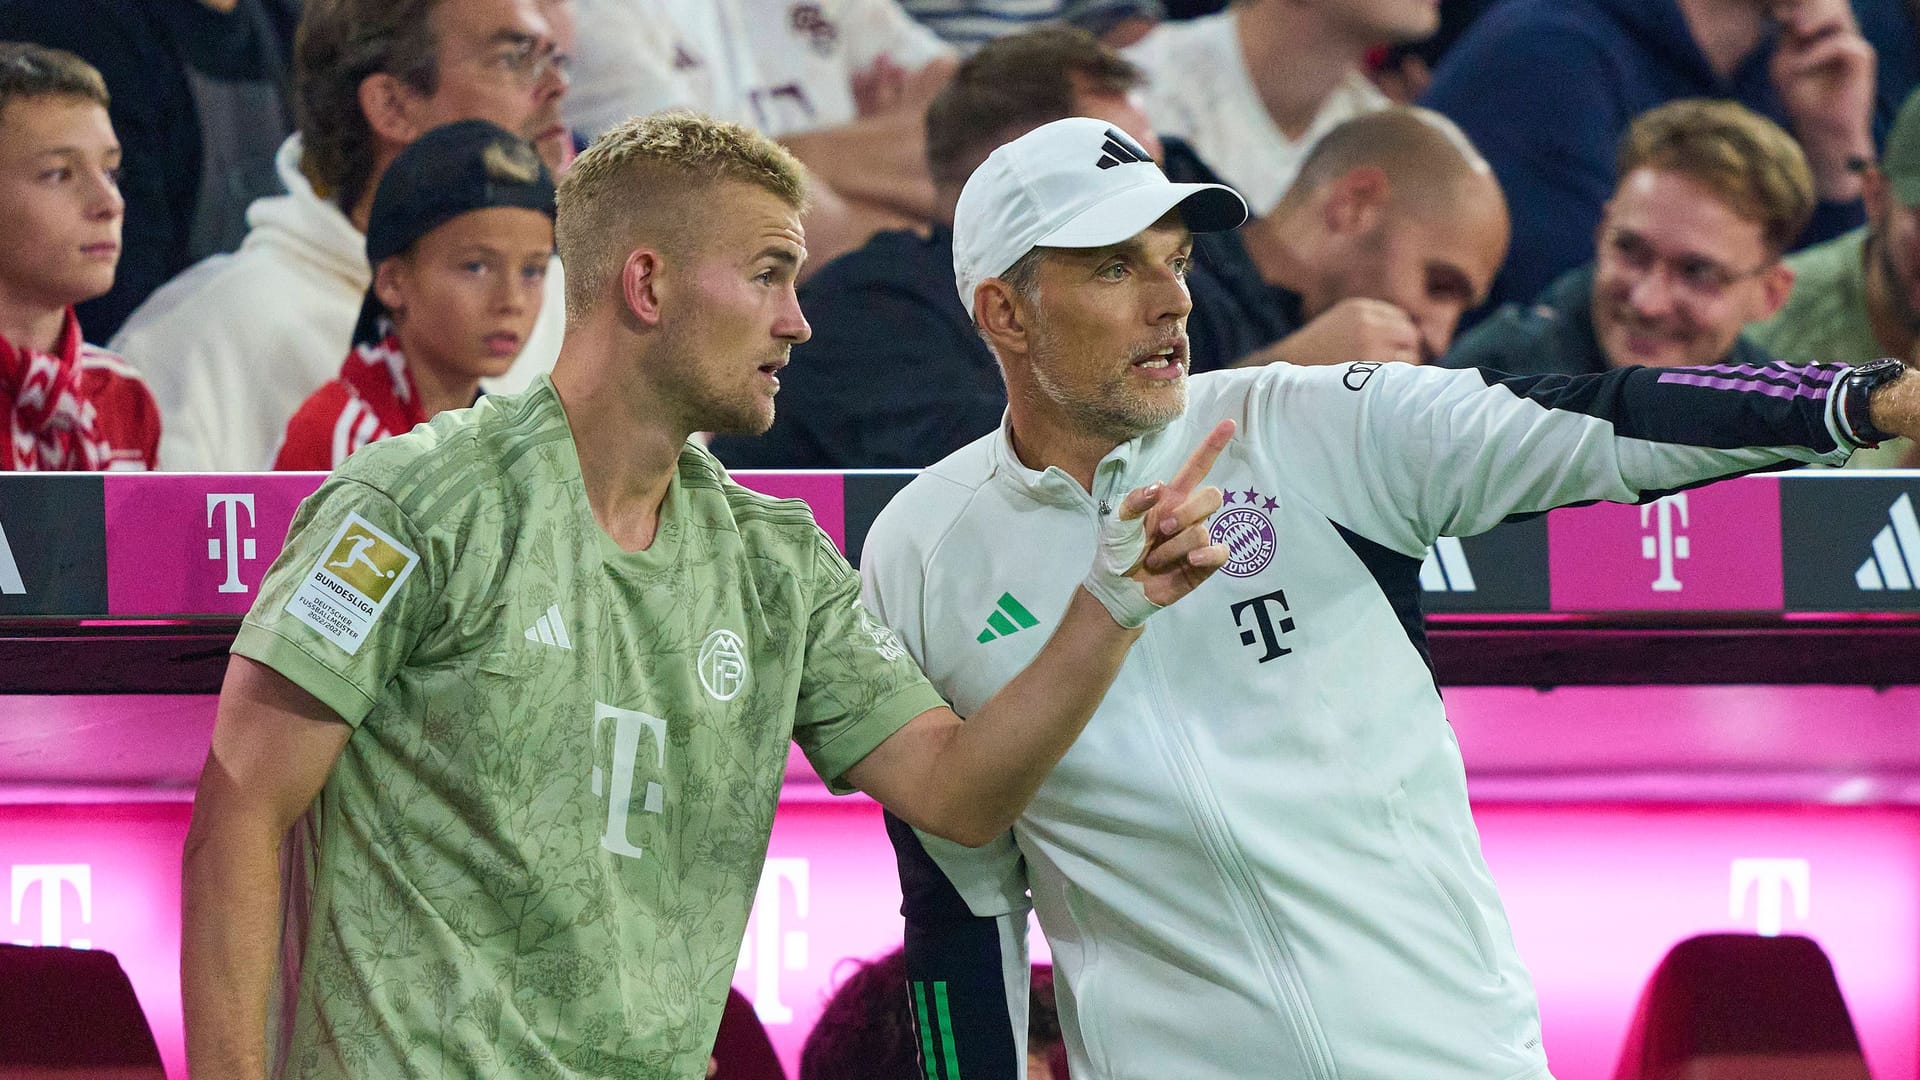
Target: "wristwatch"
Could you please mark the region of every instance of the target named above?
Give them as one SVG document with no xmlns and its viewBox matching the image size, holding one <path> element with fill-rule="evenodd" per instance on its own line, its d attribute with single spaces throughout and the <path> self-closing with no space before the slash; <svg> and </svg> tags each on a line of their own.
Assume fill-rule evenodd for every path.
<svg viewBox="0 0 1920 1080">
<path fill-rule="evenodd" d="M 1871 421 L 1870 400 L 1875 390 L 1901 376 L 1907 369 L 1903 361 L 1889 356 L 1853 367 L 1842 378 L 1841 418 L 1854 441 L 1864 447 L 1874 447 L 1897 436 L 1875 426 Z"/>
</svg>

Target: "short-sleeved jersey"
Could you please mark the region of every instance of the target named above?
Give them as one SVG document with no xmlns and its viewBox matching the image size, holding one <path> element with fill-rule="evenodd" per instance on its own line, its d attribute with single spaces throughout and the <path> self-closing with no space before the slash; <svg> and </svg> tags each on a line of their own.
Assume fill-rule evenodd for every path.
<svg viewBox="0 0 1920 1080">
<path fill-rule="evenodd" d="M 301 509 L 234 647 L 307 689 L 355 728 L 314 807 L 310 918 L 281 1076 L 703 1077 L 765 853 L 791 737 L 830 783 L 916 714 L 942 703 L 901 647 L 859 604 L 857 579 L 799 502 L 768 499 L 733 484 L 707 452 L 689 443 L 669 487 L 655 540 L 644 552 L 623 552 L 594 522 L 561 401 L 545 379 L 524 395 L 492 399 L 356 453 Z"/>
</svg>

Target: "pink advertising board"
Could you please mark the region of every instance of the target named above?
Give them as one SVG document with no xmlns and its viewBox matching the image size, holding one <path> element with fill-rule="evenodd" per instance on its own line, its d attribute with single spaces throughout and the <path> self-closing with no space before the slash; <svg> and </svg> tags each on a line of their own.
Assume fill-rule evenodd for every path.
<svg viewBox="0 0 1920 1080">
<path fill-rule="evenodd" d="M 321 474 L 217 474 L 141 475 L 107 473 L 104 479 L 109 612 L 120 614 L 243 614 L 250 608 L 260 581 L 280 550 L 297 505 L 320 485 Z"/>
<path fill-rule="evenodd" d="M 742 472 L 730 474 L 735 481 L 753 490 L 779 498 L 798 498 L 808 503 L 817 522 L 841 552 L 846 550 L 844 497 L 845 477 L 837 472 L 793 471 L 789 472 Z"/>
<path fill-rule="evenodd" d="M 1548 517 L 1551 608 L 1556 611 L 1780 611 L 1783 605 L 1779 480 L 1765 476 L 1685 491 L 1637 507 L 1606 503 L 1557 511 Z"/>
<path fill-rule="evenodd" d="M 107 474 L 104 479 L 109 613 L 121 615 L 241 615 L 249 609 L 260 581 L 279 552 L 296 508 L 325 479 L 321 473 L 283 474 Z M 845 550 L 844 478 L 836 473 L 742 473 L 735 479 L 764 494 L 808 501 L 818 522 L 840 550 Z"/>
<path fill-rule="evenodd" d="M 1875 1077 L 1916 1076 L 1916 1038 L 1920 1036 L 1920 811 L 1907 808 L 1502 804 L 1475 806 L 1483 844 L 1540 998 L 1546 1047 L 1559 1080 L 1609 1080 L 1641 989 L 1671 945 L 1694 934 L 1729 930 L 1807 935 L 1831 957 Z M 0 805 L 0 879 L 11 891 L 10 907 L 0 910 L 0 940 L 80 942 L 115 952 L 131 976 L 174 1080 L 184 1080 L 177 976 L 179 859 L 189 808 L 174 803 L 133 806 Z M 805 1039 L 831 992 L 859 961 L 898 945 L 901 925 L 893 860 L 876 805 L 861 797 L 782 804 L 734 982 L 754 1003 L 792 1077 Z"/>
<path fill-rule="evenodd" d="M 0 806 L 0 888 L 5 888 L 9 903 L 0 910 L 0 940 L 14 944 L 97 948 L 114 952 L 132 984 L 158 1044 L 170 1080 L 186 1080 L 178 970 L 180 943 L 180 865 L 191 809 L 184 801 L 124 805 L 46 805 Z"/>
</svg>

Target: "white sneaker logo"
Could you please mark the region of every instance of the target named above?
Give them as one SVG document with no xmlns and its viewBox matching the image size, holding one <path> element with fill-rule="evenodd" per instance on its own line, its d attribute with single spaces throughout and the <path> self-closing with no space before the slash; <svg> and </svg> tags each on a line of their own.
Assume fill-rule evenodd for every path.
<svg viewBox="0 0 1920 1080">
<path fill-rule="evenodd" d="M 1889 512 L 1890 523 L 1877 534 L 1872 543 L 1872 554 L 1856 569 L 1855 580 L 1862 591 L 1908 591 L 1920 586 L 1920 520 L 1917 516 L 1911 495 L 1903 493 L 1891 506 Z"/>
<path fill-rule="evenodd" d="M 1419 579 L 1423 592 L 1475 592 L 1477 587 L 1461 541 L 1457 537 L 1438 537 L 1421 565 Z"/>
<path fill-rule="evenodd" d="M 550 606 L 547 612 L 538 619 L 535 624 L 524 632 L 524 637 L 530 641 L 571 651 L 572 645 L 563 622 L 559 608 L 556 604 Z"/>
</svg>

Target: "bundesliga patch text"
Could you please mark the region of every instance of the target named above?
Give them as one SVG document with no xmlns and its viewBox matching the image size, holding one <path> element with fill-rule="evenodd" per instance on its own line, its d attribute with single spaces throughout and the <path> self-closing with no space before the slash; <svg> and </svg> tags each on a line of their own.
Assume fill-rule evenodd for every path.
<svg viewBox="0 0 1920 1080">
<path fill-rule="evenodd" d="M 350 655 L 356 654 L 370 629 L 419 563 L 419 555 L 356 513 L 349 513 L 284 609 Z"/>
</svg>

